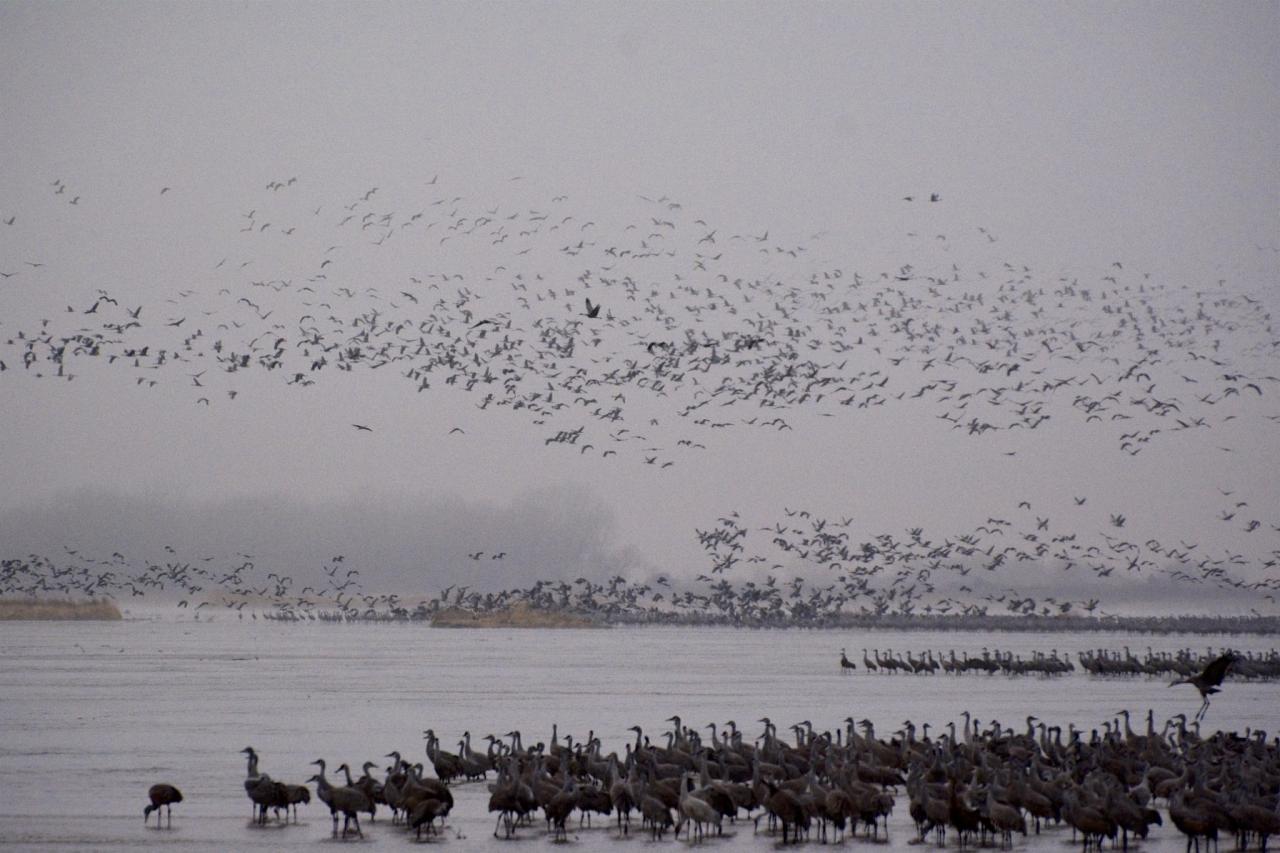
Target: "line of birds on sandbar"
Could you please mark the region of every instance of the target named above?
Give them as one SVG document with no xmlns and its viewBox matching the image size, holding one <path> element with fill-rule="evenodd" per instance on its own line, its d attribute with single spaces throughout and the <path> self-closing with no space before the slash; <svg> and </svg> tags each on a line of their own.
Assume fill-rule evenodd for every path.
<svg viewBox="0 0 1280 853">
<path fill-rule="evenodd" d="M 472 749 L 470 732 L 463 733 L 456 752 L 444 751 L 434 730 L 425 731 L 427 762 L 413 762 L 394 750 L 384 771 L 375 775 L 380 762 L 364 761 L 358 778 L 346 762 L 337 766 L 338 780 L 329 781 L 324 758 L 313 761 L 316 795 L 331 815 L 334 838 L 363 837 L 362 815 L 373 821 L 380 807 L 391 810 L 393 824 L 421 836 L 441 833 L 454 806 L 453 786 L 487 781 L 494 836 L 510 838 L 540 822 L 553 839 L 566 840 L 576 812 L 579 830 L 593 816 L 609 820 L 618 837 L 630 835 L 633 820 L 656 841 L 670 831 L 693 841 L 724 833 L 726 822 L 751 821 L 754 833 L 777 834 L 783 843 L 837 840 L 862 828 L 869 838 L 888 838 L 888 820 L 904 792 L 918 842 L 1012 846 L 1014 834 L 1053 832 L 1067 826 L 1086 851 L 1109 841 L 1126 849 L 1131 839 L 1144 839 L 1168 818 L 1191 846 L 1233 835 L 1240 850 L 1255 842 L 1265 852 L 1268 838 L 1280 832 L 1280 741 L 1263 730 L 1201 735 L 1199 723 L 1179 714 L 1156 728 L 1153 712 L 1147 712 L 1145 734 L 1132 729 L 1127 709 L 1088 733 L 1070 724 L 1066 731 L 1029 715 L 1021 732 L 992 719 L 985 727 L 967 712 L 937 735 L 907 719 L 889 738 L 878 737 L 872 721 L 846 718 L 842 727 L 820 732 L 807 719 L 789 727 L 794 743 L 779 736 L 778 727 L 766 716 L 760 736 L 749 740 L 734 721 L 687 728 L 676 715 L 657 745 L 636 725 L 634 741 L 606 754 L 594 731 L 579 739 L 561 735 L 554 725 L 548 742 L 525 747 L 519 730 L 484 737 L 486 749 Z M 306 784 L 287 784 L 261 772 L 257 750 L 247 746 L 248 767 L 244 785 L 256 824 L 284 821 L 312 798 Z M 173 785 L 156 785 L 144 814 L 182 799 Z"/>
<path fill-rule="evenodd" d="M 1144 658 L 1135 657 L 1126 645 L 1122 650 L 1098 649 L 1077 653 L 1078 666 L 1071 659 L 1069 653 L 1031 651 L 1024 657 L 1022 652 L 982 648 L 980 654 L 938 652 L 936 658 L 932 650 L 895 654 L 892 650 L 862 649 L 862 666 L 866 672 L 879 674 L 948 675 L 981 674 L 1059 676 L 1082 671 L 1094 676 L 1139 676 L 1160 677 L 1172 674 L 1190 678 L 1226 653 L 1234 657 L 1229 676 L 1243 680 L 1280 680 L 1280 650 L 1272 649 L 1266 652 L 1242 652 L 1208 649 L 1202 653 L 1188 648 L 1170 652 L 1153 652 L 1149 647 Z M 859 667 L 841 648 L 840 671 L 847 673 L 855 672 Z"/>
</svg>

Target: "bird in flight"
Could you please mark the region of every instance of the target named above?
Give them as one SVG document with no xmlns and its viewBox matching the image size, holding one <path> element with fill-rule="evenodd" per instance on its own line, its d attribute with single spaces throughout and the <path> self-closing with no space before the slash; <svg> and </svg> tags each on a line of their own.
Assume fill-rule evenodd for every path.
<svg viewBox="0 0 1280 853">
<path fill-rule="evenodd" d="M 593 302 L 588 298 L 585 300 L 586 308 L 586 317 L 590 319 L 594 319 L 598 317 L 601 305 Z"/>
<path fill-rule="evenodd" d="M 371 432 L 374 430 L 372 428 L 366 425 L 358 424 L 353 423 L 352 426 L 359 431 L 366 431 Z"/>
<path fill-rule="evenodd" d="M 1194 719 L 1198 721 L 1203 719 L 1209 705 L 1211 695 L 1220 692 L 1220 686 L 1231 667 L 1240 657 L 1233 652 L 1229 651 L 1212 661 L 1197 675 L 1171 682 L 1170 686 L 1181 684 L 1191 684 L 1196 687 L 1202 696 L 1203 702 Z"/>
</svg>

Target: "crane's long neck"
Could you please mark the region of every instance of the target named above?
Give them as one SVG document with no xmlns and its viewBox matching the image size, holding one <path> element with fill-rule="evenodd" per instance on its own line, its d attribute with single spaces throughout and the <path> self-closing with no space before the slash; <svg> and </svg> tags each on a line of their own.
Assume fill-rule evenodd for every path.
<svg viewBox="0 0 1280 853">
<path fill-rule="evenodd" d="M 247 777 L 252 778 L 258 776 L 258 758 L 256 753 L 250 752 L 248 755 Z"/>
</svg>

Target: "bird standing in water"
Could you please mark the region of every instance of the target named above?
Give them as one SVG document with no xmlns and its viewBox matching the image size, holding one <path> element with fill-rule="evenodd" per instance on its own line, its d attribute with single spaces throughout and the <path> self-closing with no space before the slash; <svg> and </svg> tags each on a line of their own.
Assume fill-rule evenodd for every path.
<svg viewBox="0 0 1280 853">
<path fill-rule="evenodd" d="M 840 661 L 842 672 L 842 674 L 847 674 L 856 669 L 856 665 L 847 658 L 846 650 L 842 647 Z"/>
<path fill-rule="evenodd" d="M 152 785 L 148 792 L 150 804 L 144 808 L 144 823 L 146 822 L 151 812 L 156 810 L 157 816 L 157 828 L 160 824 L 160 808 L 165 808 L 170 827 L 172 819 L 171 805 L 183 801 L 183 795 L 175 786 L 165 783 Z"/>
</svg>

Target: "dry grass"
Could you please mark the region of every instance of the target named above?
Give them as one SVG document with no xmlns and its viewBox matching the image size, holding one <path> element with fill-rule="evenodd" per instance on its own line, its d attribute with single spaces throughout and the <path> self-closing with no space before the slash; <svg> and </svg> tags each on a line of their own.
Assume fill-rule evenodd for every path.
<svg viewBox="0 0 1280 853">
<path fill-rule="evenodd" d="M 470 628 L 583 628 L 600 627 L 599 623 L 583 615 L 564 611 L 536 609 L 522 603 L 500 611 L 479 613 L 456 608 L 449 608 L 438 613 L 432 618 L 431 625 L 435 627 Z"/>
<path fill-rule="evenodd" d="M 28 600 L 16 599 L 0 599 L 0 621 L 21 620 L 66 621 L 88 620 L 109 621 L 118 621 L 122 619 L 122 615 L 118 607 L 112 602 L 106 600 L 84 601 Z"/>
</svg>

